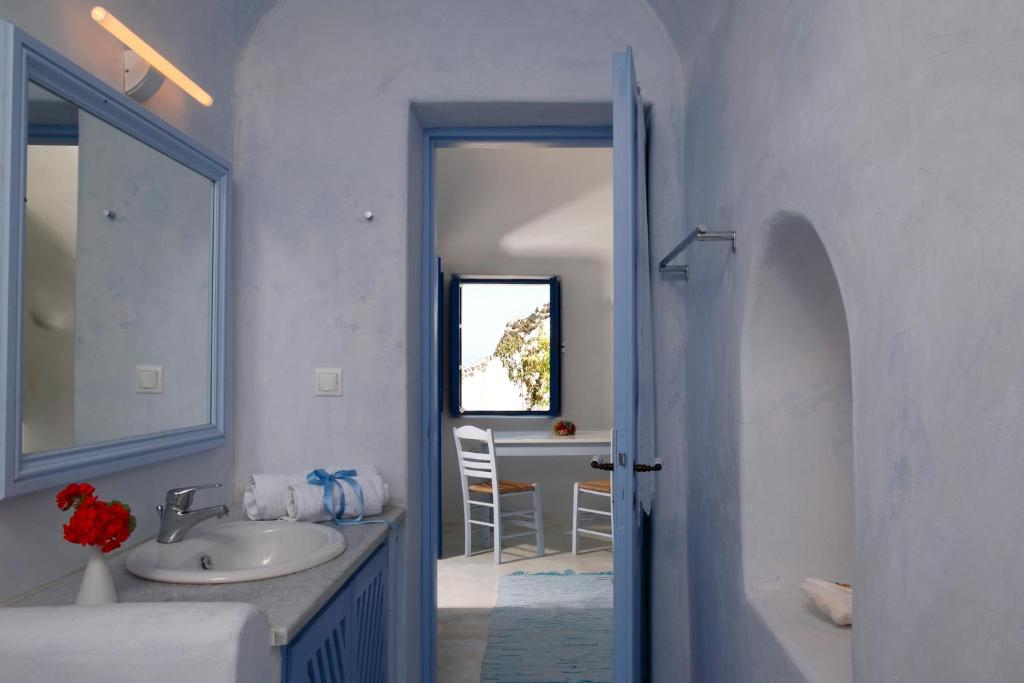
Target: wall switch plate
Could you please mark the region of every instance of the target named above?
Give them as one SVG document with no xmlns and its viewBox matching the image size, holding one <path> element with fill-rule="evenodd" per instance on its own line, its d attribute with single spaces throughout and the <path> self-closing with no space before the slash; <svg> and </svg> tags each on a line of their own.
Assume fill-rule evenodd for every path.
<svg viewBox="0 0 1024 683">
<path fill-rule="evenodd" d="M 315 368 L 314 394 L 317 396 L 342 396 L 342 368 Z"/>
<path fill-rule="evenodd" d="M 154 365 L 136 365 L 136 393 L 159 394 L 163 394 L 163 367 Z"/>
</svg>

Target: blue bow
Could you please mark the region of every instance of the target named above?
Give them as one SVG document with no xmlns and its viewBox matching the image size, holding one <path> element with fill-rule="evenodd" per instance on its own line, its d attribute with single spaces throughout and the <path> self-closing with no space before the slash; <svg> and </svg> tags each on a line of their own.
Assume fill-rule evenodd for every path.
<svg viewBox="0 0 1024 683">
<path fill-rule="evenodd" d="M 323 487 L 323 501 L 325 510 L 337 524 L 350 524 L 357 523 L 362 520 L 364 505 L 364 497 L 362 487 L 355 478 L 358 474 L 357 470 L 339 470 L 332 474 L 322 469 L 315 469 L 307 475 L 308 483 Z M 346 508 L 345 488 L 341 482 L 346 483 L 355 491 L 359 505 L 359 514 L 355 519 L 342 521 Z M 333 495 L 333 490 L 336 485 L 339 491 L 339 504 L 335 510 Z"/>
</svg>

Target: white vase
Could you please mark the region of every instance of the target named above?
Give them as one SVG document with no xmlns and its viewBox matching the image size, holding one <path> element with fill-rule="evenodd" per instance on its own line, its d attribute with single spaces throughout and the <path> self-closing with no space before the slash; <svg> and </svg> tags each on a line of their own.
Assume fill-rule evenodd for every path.
<svg viewBox="0 0 1024 683">
<path fill-rule="evenodd" d="M 117 603 L 118 599 L 109 567 L 102 551 L 93 545 L 90 549 L 90 556 L 86 565 L 82 581 L 76 600 L 75 605 L 95 605 Z"/>
</svg>

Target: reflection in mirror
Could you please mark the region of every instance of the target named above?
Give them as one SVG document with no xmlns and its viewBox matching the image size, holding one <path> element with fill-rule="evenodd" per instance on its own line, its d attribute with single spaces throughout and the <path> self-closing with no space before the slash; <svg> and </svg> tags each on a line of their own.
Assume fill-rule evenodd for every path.
<svg viewBox="0 0 1024 683">
<path fill-rule="evenodd" d="M 213 218 L 213 181 L 32 82 L 29 86 L 23 288 L 22 453 L 29 454 L 211 423 Z"/>
</svg>

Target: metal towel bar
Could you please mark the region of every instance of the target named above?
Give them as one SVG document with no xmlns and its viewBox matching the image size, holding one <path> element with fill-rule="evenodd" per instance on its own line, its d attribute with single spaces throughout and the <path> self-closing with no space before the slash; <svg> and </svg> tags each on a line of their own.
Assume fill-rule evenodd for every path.
<svg viewBox="0 0 1024 683">
<path fill-rule="evenodd" d="M 684 280 L 688 280 L 688 265 L 669 265 L 673 259 L 696 241 L 731 241 L 731 251 L 735 254 L 737 238 L 735 231 L 710 231 L 704 224 L 699 224 L 696 229 L 685 238 L 662 259 L 659 264 L 659 272 L 667 274 L 681 274 Z"/>
</svg>

